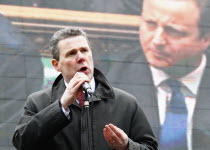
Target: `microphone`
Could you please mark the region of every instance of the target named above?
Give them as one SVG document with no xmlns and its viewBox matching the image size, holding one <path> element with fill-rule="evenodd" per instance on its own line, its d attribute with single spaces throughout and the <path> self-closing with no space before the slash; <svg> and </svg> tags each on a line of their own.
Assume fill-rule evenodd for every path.
<svg viewBox="0 0 210 150">
<path fill-rule="evenodd" d="M 84 82 L 82 85 L 83 90 L 89 94 L 90 95 L 92 95 L 93 92 L 89 84 L 90 83 Z"/>
</svg>

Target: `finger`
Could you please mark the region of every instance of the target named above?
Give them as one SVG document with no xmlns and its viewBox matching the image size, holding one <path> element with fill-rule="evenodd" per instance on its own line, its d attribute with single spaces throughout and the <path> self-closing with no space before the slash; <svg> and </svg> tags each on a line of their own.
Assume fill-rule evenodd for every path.
<svg viewBox="0 0 210 150">
<path fill-rule="evenodd" d="M 80 82 L 82 80 L 83 82 L 87 81 L 88 82 L 91 80 L 87 77 L 88 76 L 83 73 L 79 72 L 77 72 L 70 81 L 69 84 L 76 84 Z"/>
<path fill-rule="evenodd" d="M 116 137 L 118 137 L 119 141 L 118 139 L 117 143 L 122 146 L 124 145 L 125 147 L 128 143 L 128 137 L 126 133 L 122 130 L 116 126 L 112 124 L 109 124 L 109 126 L 116 135 Z"/>
<path fill-rule="evenodd" d="M 85 81 L 89 82 L 89 78 L 83 73 L 77 72 L 74 76 L 70 81 L 68 84 L 67 88 L 70 88 L 68 89 L 74 92 L 78 91 L 81 86 Z"/>
<path fill-rule="evenodd" d="M 64 94 L 69 95 L 66 97 L 70 97 L 68 98 L 73 97 L 71 98 L 76 99 L 78 96 L 82 91 L 81 85 L 86 81 L 87 81 L 87 77 L 82 74 L 84 73 L 77 73 L 70 81 L 67 86 L 66 90 L 65 90 Z"/>
<path fill-rule="evenodd" d="M 116 126 L 112 124 L 109 124 L 109 126 L 111 129 L 116 135 L 118 137 L 121 139 L 124 139 L 124 131 L 119 128 Z"/>
<path fill-rule="evenodd" d="M 87 82 L 91 82 L 90 81 L 89 77 L 84 73 L 82 72 L 78 72 L 74 75 L 85 78 Z"/>
<path fill-rule="evenodd" d="M 108 135 L 110 136 L 112 141 L 114 141 L 118 142 L 119 140 L 119 138 L 116 134 L 114 130 L 111 130 L 113 129 L 109 126 L 111 125 L 106 125 L 105 127 Z"/>
<path fill-rule="evenodd" d="M 114 142 L 116 142 L 112 137 L 111 135 L 110 137 L 109 131 L 108 133 L 107 128 L 104 128 L 103 133 L 106 140 L 109 145 L 113 148 L 114 148 L 116 143 Z"/>
<path fill-rule="evenodd" d="M 106 130 L 108 129 L 104 128 L 103 131 L 104 136 L 108 143 L 110 140 L 111 140 L 109 135 L 108 134 Z"/>
<path fill-rule="evenodd" d="M 104 136 L 105 136 L 108 141 L 109 142 L 113 141 L 113 139 L 109 132 L 111 131 L 107 131 L 109 130 L 105 127 L 103 131 Z"/>
</svg>

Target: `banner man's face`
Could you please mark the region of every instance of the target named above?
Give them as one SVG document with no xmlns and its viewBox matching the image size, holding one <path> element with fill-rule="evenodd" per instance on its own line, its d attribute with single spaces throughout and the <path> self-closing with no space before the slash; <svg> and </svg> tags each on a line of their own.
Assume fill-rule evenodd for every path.
<svg viewBox="0 0 210 150">
<path fill-rule="evenodd" d="M 200 38 L 198 24 L 200 13 L 199 9 L 195 2 L 191 1 L 162 0 L 144 0 L 143 9 L 141 20 L 140 28 L 139 32 L 141 45 L 149 63 L 153 66 L 159 68 L 165 68 L 173 66 L 173 65 L 186 63 L 188 61 L 193 61 L 193 57 L 194 58 L 200 57 L 208 46 L 208 41 L 204 38 Z"/>
</svg>

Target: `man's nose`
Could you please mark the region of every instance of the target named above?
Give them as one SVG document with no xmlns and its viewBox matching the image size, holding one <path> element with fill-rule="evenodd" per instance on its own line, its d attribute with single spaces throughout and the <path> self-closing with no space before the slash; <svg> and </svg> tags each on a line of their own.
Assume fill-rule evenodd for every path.
<svg viewBox="0 0 210 150">
<path fill-rule="evenodd" d="M 155 46 L 164 46 L 166 43 L 166 37 L 164 31 L 164 29 L 162 28 L 157 28 L 157 29 L 154 33 L 153 40 L 152 41 Z"/>
<path fill-rule="evenodd" d="M 85 55 L 81 52 L 79 51 L 77 54 L 77 62 L 83 62 L 85 59 Z"/>
</svg>

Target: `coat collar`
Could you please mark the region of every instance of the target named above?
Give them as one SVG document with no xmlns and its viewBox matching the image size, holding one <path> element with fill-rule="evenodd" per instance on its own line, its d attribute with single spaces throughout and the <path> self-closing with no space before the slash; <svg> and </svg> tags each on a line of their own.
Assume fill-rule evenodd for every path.
<svg viewBox="0 0 210 150">
<path fill-rule="evenodd" d="M 98 69 L 94 68 L 94 76 L 96 83 L 96 89 L 94 93 L 93 94 L 93 101 L 100 101 L 100 100 L 105 98 L 108 99 L 114 99 L 115 97 L 113 90 L 113 89 L 109 83 L 106 78 Z M 52 86 L 51 101 L 49 102 L 53 102 L 57 100 L 58 99 L 60 99 L 64 92 L 66 88 L 62 74 L 60 74 L 55 80 Z"/>
</svg>

